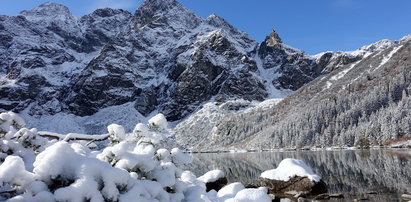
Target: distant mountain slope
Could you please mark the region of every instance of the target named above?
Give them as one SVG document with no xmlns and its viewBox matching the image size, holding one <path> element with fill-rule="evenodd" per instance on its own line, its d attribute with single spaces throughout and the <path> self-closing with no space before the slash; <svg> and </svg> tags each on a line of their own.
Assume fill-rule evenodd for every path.
<svg viewBox="0 0 411 202">
<path fill-rule="evenodd" d="M 257 149 L 318 147 L 364 145 L 382 145 L 402 139 L 411 138 L 411 37 L 407 36 L 399 41 L 389 41 L 385 40 L 352 52 L 326 53 L 317 55 L 317 61 L 325 61 L 326 66 L 325 71 L 329 68 L 330 73 L 322 76 L 304 86 L 283 100 L 277 105 L 269 109 L 258 109 L 226 116 L 220 120 L 213 130 L 211 141 L 205 146 L 199 143 L 191 143 L 195 150 L 218 150 L 230 148 Z M 326 61 L 324 57 L 330 58 L 332 61 Z"/>
<path fill-rule="evenodd" d="M 319 76 L 326 65 L 317 63 L 316 58 L 283 44 L 274 30 L 260 45 L 245 33 L 238 30 L 214 14 L 205 19 L 197 16 L 174 0 L 146 0 L 133 15 L 126 11 L 114 9 L 99 9 L 88 15 L 78 18 L 74 17 L 66 7 L 55 3 L 46 3 L 28 11 L 23 11 L 17 16 L 0 16 L 0 110 L 20 112 L 24 118 L 56 132 L 69 132 L 62 125 L 66 121 L 75 122 L 74 132 L 97 133 L 95 123 L 119 120 L 129 129 L 134 125 L 130 120 L 141 119 L 156 111 L 164 113 L 170 121 L 181 120 L 199 109 L 205 103 L 212 101 L 223 102 L 235 99 L 244 99 L 250 101 L 262 101 L 268 98 L 282 98 Z M 137 111 L 132 118 L 117 116 L 98 119 L 99 112 L 106 114 L 112 109 L 123 111 Z"/>
</svg>

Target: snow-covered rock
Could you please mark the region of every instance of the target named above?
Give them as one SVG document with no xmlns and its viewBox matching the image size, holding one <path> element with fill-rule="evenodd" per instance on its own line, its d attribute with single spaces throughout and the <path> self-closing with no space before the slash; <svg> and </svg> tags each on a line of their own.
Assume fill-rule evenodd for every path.
<svg viewBox="0 0 411 202">
<path fill-rule="evenodd" d="M 209 171 L 203 175 L 198 178 L 197 179 L 205 183 L 206 187 L 206 190 L 209 191 L 213 190 L 218 191 L 227 184 L 228 181 L 226 177 L 225 178 L 225 173 L 221 170 L 211 170 L 213 171 Z"/>
<path fill-rule="evenodd" d="M 307 195 L 316 195 L 328 192 L 327 191 L 327 187 L 325 183 L 321 180 L 321 177 L 313 173 L 313 172 L 303 161 L 295 159 L 287 158 L 281 161 L 276 169 L 264 171 L 260 176 L 259 181 L 261 186 L 266 186 L 271 194 L 290 192 L 288 191 L 296 191 L 301 192 Z"/>
<path fill-rule="evenodd" d="M 263 172 L 260 177 L 268 179 L 283 181 L 287 181 L 294 177 L 298 176 L 301 177 L 306 177 L 313 181 L 317 182 L 320 181 L 321 177 L 315 174 L 314 173 L 311 168 L 308 167 L 303 161 L 295 159 L 288 158 L 281 161 L 276 169 L 268 170 Z"/>
<path fill-rule="evenodd" d="M 224 172 L 221 170 L 213 170 L 211 171 L 210 171 L 199 177 L 198 180 L 199 180 L 205 183 L 210 182 L 214 182 L 221 178 L 224 178 L 225 176 Z"/>
</svg>

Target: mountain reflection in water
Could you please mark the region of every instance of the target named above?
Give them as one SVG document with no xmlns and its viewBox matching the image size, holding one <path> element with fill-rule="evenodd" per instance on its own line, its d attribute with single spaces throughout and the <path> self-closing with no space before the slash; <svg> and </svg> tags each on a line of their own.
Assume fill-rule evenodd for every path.
<svg viewBox="0 0 411 202">
<path fill-rule="evenodd" d="M 320 175 L 327 184 L 329 189 L 329 193 L 343 193 L 346 198 L 343 200 L 366 198 L 372 201 L 401 201 L 400 196 L 405 193 L 411 194 L 411 150 L 338 150 L 334 151 L 308 151 L 274 152 L 231 153 L 205 153 L 193 154 L 193 163 L 185 168 L 194 172 L 199 177 L 207 171 L 214 169 L 220 169 L 225 172 L 229 182 L 234 182 L 239 181 L 244 184 L 255 183 L 261 172 L 271 169 L 276 168 L 281 160 L 287 158 L 293 158 L 302 160 L 313 169 L 316 174 Z"/>
</svg>

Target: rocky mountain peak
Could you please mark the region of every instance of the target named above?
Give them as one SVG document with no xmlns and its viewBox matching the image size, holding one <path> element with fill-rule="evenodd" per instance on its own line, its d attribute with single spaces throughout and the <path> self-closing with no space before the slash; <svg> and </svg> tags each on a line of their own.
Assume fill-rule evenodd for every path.
<svg viewBox="0 0 411 202">
<path fill-rule="evenodd" d="M 63 20 L 68 17 L 69 18 L 73 18 L 73 17 L 69 9 L 65 6 L 57 3 L 51 2 L 46 2 L 37 7 L 27 11 L 26 10 L 21 12 L 20 15 L 21 15 L 25 16 L 28 20 L 33 21 L 41 21 L 45 19 L 52 19 L 57 20 L 61 19 Z"/>
<path fill-rule="evenodd" d="M 0 85 L 0 95 L 6 95 L 0 101 L 0 109 L 27 113 L 27 117 L 36 116 L 53 116 L 59 114 L 73 114 L 78 118 L 84 116 L 101 117 L 95 114 L 113 107 L 134 107 L 138 116 L 146 116 L 155 110 L 163 113 L 170 121 L 181 120 L 197 110 L 204 103 L 215 100 L 221 102 L 233 99 L 257 100 L 261 101 L 268 97 L 283 97 L 289 92 L 297 89 L 317 76 L 314 61 L 302 52 L 291 48 L 283 43 L 274 30 L 261 45 L 251 38 L 245 33 L 235 28 L 222 18 L 214 14 L 205 19 L 196 15 L 175 0 L 147 0 L 136 10 L 134 15 L 126 11 L 117 9 L 99 9 L 78 19 L 72 16 L 66 7 L 52 3 L 47 3 L 29 11 L 24 11 L 21 16 L 13 17 L 6 23 L 0 24 L 14 33 L 8 33 L 3 43 L 12 48 L 0 49 L 0 67 L 4 70 L 0 77 L 13 78 L 26 78 L 16 81 L 14 85 Z M 81 124 L 84 129 L 94 133 L 94 128 Z M 19 37 L 14 37 L 17 32 Z"/>
<path fill-rule="evenodd" d="M 88 15 L 103 17 L 111 17 L 120 14 L 130 15 L 130 13 L 128 11 L 120 9 L 105 8 L 99 9 L 96 10 L 91 14 Z"/>
<path fill-rule="evenodd" d="M 229 24 L 226 20 L 219 16 L 213 13 L 207 17 L 207 20 L 209 24 L 215 27 L 222 28 L 232 31 L 235 30 L 237 30 Z"/>
<path fill-rule="evenodd" d="M 282 41 L 277 32 L 273 29 L 272 29 L 271 33 L 266 38 L 264 42 L 265 42 L 268 47 L 279 48 L 281 47 Z"/>
<path fill-rule="evenodd" d="M 397 42 L 388 39 L 384 39 L 375 43 L 365 46 L 362 47 L 358 50 L 368 51 L 373 52 L 382 50 L 392 46 Z"/>
<path fill-rule="evenodd" d="M 135 13 L 134 20 L 134 27 L 137 28 L 143 27 L 145 25 L 156 20 L 162 15 L 166 13 L 170 10 L 175 7 L 181 7 L 182 9 L 182 5 L 180 4 L 175 0 L 146 0 L 138 7 Z"/>
</svg>

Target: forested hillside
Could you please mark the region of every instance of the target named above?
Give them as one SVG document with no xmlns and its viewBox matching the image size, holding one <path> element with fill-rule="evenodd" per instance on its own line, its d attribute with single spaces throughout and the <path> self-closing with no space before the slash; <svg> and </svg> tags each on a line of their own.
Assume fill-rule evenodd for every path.
<svg viewBox="0 0 411 202">
<path fill-rule="evenodd" d="M 216 150 L 226 148 L 267 149 L 282 148 L 323 147 L 336 146 L 355 146 L 386 145 L 397 141 L 409 139 L 411 134 L 411 99 L 409 95 L 411 91 L 411 44 L 410 37 L 406 37 L 384 49 L 368 55 L 362 59 L 346 65 L 337 66 L 335 70 L 318 78 L 286 98 L 276 106 L 269 109 L 258 109 L 227 116 L 220 121 L 213 130 L 212 141 L 204 145 L 198 145 L 197 149 L 202 150 Z"/>
</svg>

